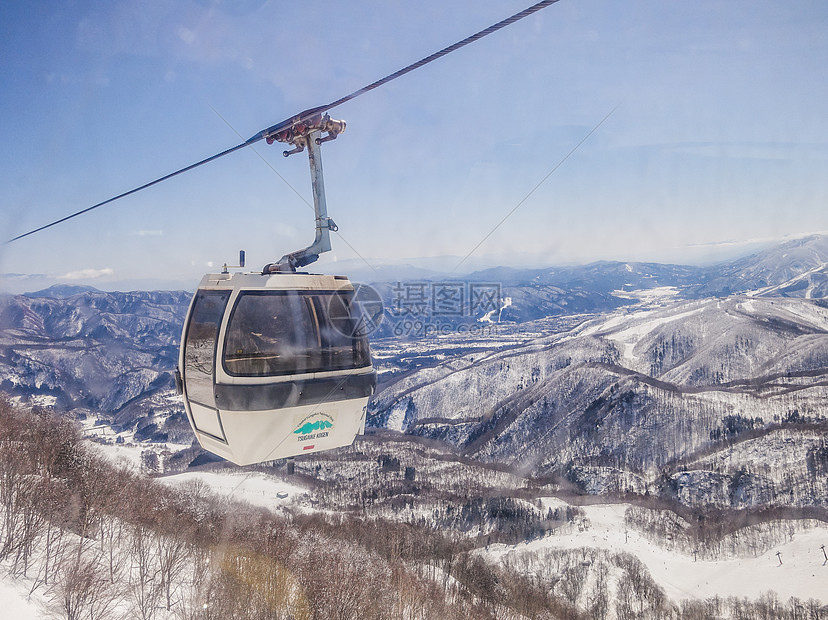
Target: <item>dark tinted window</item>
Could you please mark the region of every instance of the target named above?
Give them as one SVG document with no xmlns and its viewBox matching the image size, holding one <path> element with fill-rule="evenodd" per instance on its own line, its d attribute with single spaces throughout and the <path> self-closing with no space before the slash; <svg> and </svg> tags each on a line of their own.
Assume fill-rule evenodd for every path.
<svg viewBox="0 0 828 620">
<path fill-rule="evenodd" d="M 195 300 L 187 328 L 184 356 L 184 379 L 188 398 L 205 404 L 213 404 L 213 393 L 212 389 L 216 342 L 226 304 L 229 297 L 229 291 L 197 291 Z"/>
<path fill-rule="evenodd" d="M 362 367 L 370 364 L 367 341 L 358 331 L 357 324 L 349 315 L 350 295 L 338 293 L 311 293 L 291 291 L 241 293 L 232 314 L 225 341 L 225 369 L 229 374 L 237 376 L 268 376 Z"/>
<path fill-rule="evenodd" d="M 351 310 L 352 294 L 333 294 L 335 295 L 318 296 L 315 301 L 324 308 L 322 313 L 326 319 L 322 326 L 321 340 L 324 354 L 328 357 L 327 363 L 336 368 L 361 367 L 370 364 L 370 354 L 367 339 L 363 332 L 359 314 Z"/>
</svg>

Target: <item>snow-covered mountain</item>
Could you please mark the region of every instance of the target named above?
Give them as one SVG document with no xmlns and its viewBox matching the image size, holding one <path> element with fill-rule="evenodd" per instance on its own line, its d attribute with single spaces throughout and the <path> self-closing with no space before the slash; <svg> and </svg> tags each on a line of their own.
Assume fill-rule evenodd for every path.
<svg viewBox="0 0 828 620">
<path fill-rule="evenodd" d="M 63 287 L 20 296 L 0 296 L 0 389 L 21 398 L 82 414 L 86 442 L 99 453 L 147 473 L 189 472 L 170 483 L 201 492 L 207 483 L 261 507 L 289 511 L 289 531 L 297 530 L 297 517 L 308 513 L 312 529 L 331 517 L 349 540 L 335 552 L 355 548 L 350 524 L 396 523 L 399 532 L 444 531 L 470 551 L 437 572 L 441 550 L 424 537 L 395 547 L 395 567 L 403 548 L 417 549 L 413 568 L 445 589 L 466 578 L 456 567 L 497 569 L 487 584 L 517 583 L 520 598 L 530 583 L 591 617 L 667 617 L 680 604 L 685 617 L 759 617 L 771 587 L 790 599 L 790 609 L 822 609 L 820 579 L 828 498 L 828 306 L 818 282 L 824 268 L 823 239 L 813 237 L 727 265 L 705 268 L 637 263 L 603 263 L 557 270 L 493 270 L 459 281 L 421 279 L 378 287 L 388 303 L 436 304 L 419 293 L 458 292 L 461 296 L 494 284 L 499 293 L 496 311 L 463 315 L 454 321 L 427 313 L 423 322 L 444 320 L 454 327 L 481 327 L 436 334 L 374 334 L 373 350 L 382 388 L 371 403 L 369 433 L 350 448 L 271 464 L 256 471 L 203 472 L 205 457 L 195 446 L 171 379 L 189 292 L 110 293 Z M 724 595 L 764 597 L 754 603 Z M 370 534 L 365 541 L 396 537 Z"/>
<path fill-rule="evenodd" d="M 491 462 L 506 463 L 537 475 L 562 475 L 587 492 L 655 494 L 692 505 L 752 506 L 756 505 L 807 506 L 828 503 L 828 406 L 828 304 L 813 300 L 730 298 L 675 303 L 665 308 L 616 313 L 587 322 L 572 331 L 491 352 L 458 357 L 409 373 L 385 388 L 371 403 L 370 424 L 451 443 L 466 456 Z"/>
<path fill-rule="evenodd" d="M 172 370 L 176 363 L 182 323 L 191 294 L 183 292 L 148 292 L 110 293 L 94 290 L 65 289 L 61 287 L 25 296 L 0 296 L 0 389 L 10 394 L 32 398 L 38 403 L 52 405 L 59 409 L 84 408 L 113 413 L 118 412 L 134 401 L 172 387 Z"/>
<path fill-rule="evenodd" d="M 538 269 L 493 268 L 468 275 L 468 281 L 486 281 L 500 283 L 504 297 L 512 298 L 512 304 L 504 316 L 504 320 L 525 321 L 547 316 L 583 312 L 605 312 L 636 301 L 653 291 L 662 291 L 683 299 L 701 299 L 709 297 L 724 297 L 734 294 L 748 294 L 756 296 L 820 298 L 828 296 L 828 235 L 813 235 L 784 243 L 746 257 L 705 267 L 651 263 L 602 261 L 581 266 Z"/>
<path fill-rule="evenodd" d="M 759 295 L 793 297 L 820 298 L 828 295 L 828 236 L 815 235 L 787 242 L 750 256 L 719 266 L 711 279 L 704 285 L 694 290 L 696 295 L 702 296 L 749 292 Z"/>
<path fill-rule="evenodd" d="M 580 266 L 527 269 L 500 267 L 478 271 L 462 278 L 421 276 L 401 281 L 371 281 L 385 303 L 387 321 L 378 334 L 382 336 L 397 335 L 406 330 L 398 328 L 400 322 L 421 320 L 454 326 L 471 323 L 486 317 L 487 308 L 473 308 L 474 287 L 488 286 L 496 288 L 504 304 L 498 312 L 499 321 L 522 323 L 552 316 L 566 316 L 585 313 L 604 313 L 648 299 L 671 297 L 688 300 L 742 294 L 751 296 L 821 298 L 828 294 L 828 236 L 815 235 L 791 241 L 737 260 L 709 266 L 693 266 L 635 262 L 602 261 Z M 457 296 L 465 293 L 468 311 L 451 314 L 432 312 L 440 302 L 440 295 L 452 290 L 452 286 L 458 288 Z M 400 301 L 405 304 L 412 295 L 422 302 L 421 312 L 400 312 Z"/>
<path fill-rule="evenodd" d="M 827 237 L 808 237 L 729 263 L 706 268 L 644 263 L 603 262 L 579 267 L 535 270 L 498 269 L 480 272 L 464 281 L 396 283 L 377 287 L 386 299 L 387 311 L 401 301 L 434 303 L 427 295 L 445 286 L 468 296 L 474 286 L 495 284 L 500 295 L 498 312 L 441 320 L 506 327 L 476 340 L 471 333 L 448 340 L 415 333 L 402 345 L 393 330 L 375 332 L 381 388 L 371 404 L 371 424 L 446 442 L 471 458 L 514 465 L 538 475 L 562 475 L 587 491 L 611 490 L 684 496 L 689 503 L 704 501 L 737 505 L 766 502 L 802 506 L 828 498 L 828 489 L 814 482 L 827 466 L 824 433 L 828 359 L 826 312 L 818 283 L 828 252 Z M 104 293 L 100 291 L 56 288 L 26 296 L 0 296 L 0 390 L 60 409 L 88 409 L 108 414 L 114 425 L 139 431 L 142 438 L 188 432 L 182 409 L 170 395 L 181 325 L 190 296 L 187 292 Z M 782 484 L 782 472 L 755 455 L 771 450 L 798 472 Z M 739 458 L 719 459 L 725 447 Z M 725 295 L 735 290 L 747 292 L 744 296 Z"/>
</svg>

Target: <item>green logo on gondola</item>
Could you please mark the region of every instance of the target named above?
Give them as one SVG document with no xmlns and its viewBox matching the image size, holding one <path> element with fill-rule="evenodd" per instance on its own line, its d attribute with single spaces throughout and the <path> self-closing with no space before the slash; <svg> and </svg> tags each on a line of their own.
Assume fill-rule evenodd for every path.
<svg viewBox="0 0 828 620">
<path fill-rule="evenodd" d="M 295 421 L 295 429 L 293 432 L 298 442 L 312 442 L 326 438 L 333 432 L 336 421 L 335 417 L 323 412 L 315 412 L 303 417 L 298 415 Z"/>
<path fill-rule="evenodd" d="M 305 435 L 333 427 L 332 423 L 326 420 L 317 420 L 315 423 L 307 422 L 294 431 L 295 434 Z"/>
</svg>

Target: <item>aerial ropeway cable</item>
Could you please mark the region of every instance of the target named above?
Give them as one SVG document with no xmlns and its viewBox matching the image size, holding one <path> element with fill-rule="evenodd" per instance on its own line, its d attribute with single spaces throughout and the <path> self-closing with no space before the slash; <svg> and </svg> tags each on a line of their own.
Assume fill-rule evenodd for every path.
<svg viewBox="0 0 828 620">
<path fill-rule="evenodd" d="M 389 82 L 499 30 L 541 10 L 557 2 L 559 0 L 543 0 L 507 18 L 380 79 L 328 104 L 309 109 L 265 129 L 257 133 L 245 141 L 221 152 L 125 192 L 7 240 L 7 244 L 34 234 L 143 190 L 256 143 L 264 139 L 271 143 L 276 135 L 356 98 Z"/>
<path fill-rule="evenodd" d="M 210 162 L 262 140 L 287 143 L 295 148 L 284 152 L 285 156 L 307 149 L 313 190 L 316 233 L 314 243 L 266 265 L 260 272 L 230 273 L 226 264 L 222 272 L 204 275 L 192 300 L 183 326 L 176 381 L 189 422 L 199 443 L 205 449 L 241 466 L 351 445 L 365 429 L 368 401 L 377 386 L 365 326 L 376 318 L 365 311 L 365 299 L 359 299 L 359 286 L 354 286 L 347 277 L 304 273 L 296 270 L 316 261 L 321 253 L 331 251 L 330 232 L 338 229 L 327 215 L 320 147 L 344 131 L 346 122 L 329 118 L 328 111 L 551 5 L 558 0 L 545 0 L 335 101 L 305 111 L 261 131 L 240 144 L 92 206 L 10 239 L 6 244 L 34 234 Z M 245 267 L 242 253 L 238 267 Z"/>
</svg>

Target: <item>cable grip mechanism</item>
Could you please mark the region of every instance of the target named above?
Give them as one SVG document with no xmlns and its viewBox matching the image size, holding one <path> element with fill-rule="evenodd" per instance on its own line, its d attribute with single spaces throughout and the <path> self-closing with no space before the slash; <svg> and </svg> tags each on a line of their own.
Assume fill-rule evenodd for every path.
<svg viewBox="0 0 828 620">
<path fill-rule="evenodd" d="M 346 125 L 345 120 L 334 120 L 327 114 L 317 114 L 308 119 L 298 120 L 289 127 L 265 136 L 267 144 L 272 145 L 275 141 L 294 145 L 293 149 L 284 151 L 283 155 L 287 157 L 294 154 L 303 152 L 307 145 L 311 133 L 317 131 L 326 135 L 313 139 L 317 145 L 333 140 L 341 133 L 345 131 Z"/>
<path fill-rule="evenodd" d="M 265 265 L 262 271 L 264 275 L 280 272 L 294 272 L 299 268 L 315 262 L 321 253 L 331 251 L 330 233 L 339 229 L 332 219 L 328 217 L 324 186 L 321 156 L 321 144 L 335 139 L 346 127 L 345 121 L 332 119 L 326 114 L 319 113 L 311 116 L 294 117 L 294 121 L 286 128 L 281 128 L 265 136 L 267 143 L 281 142 L 293 145 L 293 149 L 283 153 L 286 157 L 292 154 L 302 152 L 307 148 L 309 161 L 314 202 L 315 226 L 315 235 L 314 242 L 306 248 L 285 255 L 278 262 Z"/>
</svg>

